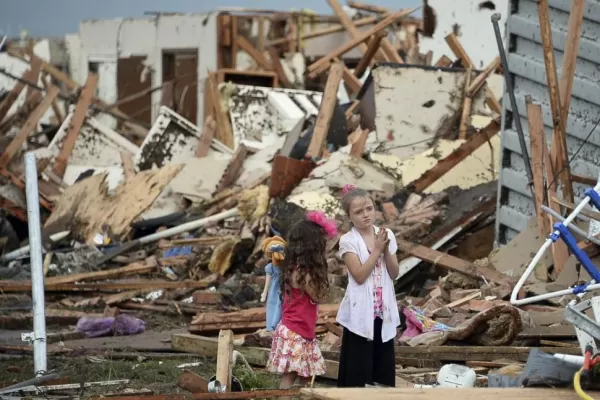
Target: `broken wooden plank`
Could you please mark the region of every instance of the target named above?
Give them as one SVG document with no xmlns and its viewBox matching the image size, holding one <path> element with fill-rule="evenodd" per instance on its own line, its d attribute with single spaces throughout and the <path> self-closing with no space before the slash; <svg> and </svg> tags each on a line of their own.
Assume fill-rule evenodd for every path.
<svg viewBox="0 0 600 400">
<path fill-rule="evenodd" d="M 335 62 L 332 66 L 329 74 L 315 125 L 310 143 L 306 155 L 307 158 L 318 158 L 321 156 L 326 140 L 337 99 L 337 93 L 344 69 L 344 65 L 340 62 Z"/>
<path fill-rule="evenodd" d="M 248 153 L 246 146 L 242 144 L 239 144 L 237 149 L 230 161 L 219 183 L 219 185 L 216 191 L 217 193 L 223 190 L 232 186 L 241 173 L 244 161 Z"/>
<path fill-rule="evenodd" d="M 21 148 L 26 141 L 30 133 L 37 128 L 38 122 L 48 109 L 60 91 L 56 86 L 52 86 L 42 101 L 29 116 L 24 125 L 6 148 L 0 159 L 0 169 L 6 169 L 16 154 Z"/>
<path fill-rule="evenodd" d="M 353 157 L 362 158 L 363 154 L 364 154 L 369 133 L 369 129 L 364 129 L 364 130 L 359 127 L 356 131 L 359 131 L 359 136 L 355 143 L 353 143 L 351 147 L 350 154 Z"/>
<path fill-rule="evenodd" d="M 45 284 L 45 291 L 59 292 L 62 291 L 107 291 L 130 290 L 146 290 L 169 289 L 191 288 L 204 289 L 212 285 L 205 282 L 188 280 L 182 281 L 141 280 L 126 282 L 121 281 L 113 282 L 105 282 L 50 284 Z M 7 280 L 0 280 L 0 290 L 7 292 L 31 292 L 31 285 L 30 281 Z"/>
<path fill-rule="evenodd" d="M 382 40 L 386 35 L 386 31 L 380 31 L 373 36 L 368 43 L 367 49 L 359 61 L 357 65 L 354 70 L 354 74 L 357 78 L 361 78 L 371 63 L 380 46 Z"/>
<path fill-rule="evenodd" d="M 307 68 L 310 73 L 308 77 L 312 78 L 316 77 L 312 73 L 324 64 L 326 64 L 336 58 L 341 56 L 369 38 L 381 30 L 386 28 L 397 20 L 411 14 L 419 8 L 417 7 L 409 10 L 397 12 L 385 18 L 369 30 L 363 32 L 356 38 L 345 43 L 328 54 L 316 61 Z"/>
<path fill-rule="evenodd" d="M 172 349 L 181 352 L 198 354 L 207 357 L 217 357 L 218 351 L 218 339 L 189 334 L 173 334 L 171 337 L 171 345 Z M 234 346 L 234 348 L 242 354 L 249 364 L 263 367 L 266 366 L 270 353 L 270 349 L 266 348 L 249 347 L 245 346 Z M 327 353 L 324 352 L 326 371 L 325 378 L 333 379 L 337 379 L 338 374 L 339 362 L 328 360 Z"/>
<path fill-rule="evenodd" d="M 380 14 L 382 14 L 389 13 L 391 10 L 387 8 L 375 5 L 362 3 L 356 1 L 348 0 L 347 3 L 349 7 L 359 10 L 364 11 Z"/>
<path fill-rule="evenodd" d="M 451 66 L 453 62 L 450 58 L 444 55 L 442 55 L 434 65 L 435 67 L 442 68 L 447 68 Z"/>
<path fill-rule="evenodd" d="M 548 150 L 543 148 L 542 136 L 544 135 L 544 131 L 541 106 L 527 101 L 527 113 L 529 128 L 529 132 L 532 162 L 533 179 L 535 199 L 535 205 L 538 223 L 538 228 L 542 237 L 546 237 L 550 232 L 549 221 L 545 213 L 541 210 L 540 206 L 548 203 L 545 201 L 544 190 L 543 153 Z"/>
<path fill-rule="evenodd" d="M 470 125 L 471 110 L 473 98 L 468 93 L 468 89 L 471 81 L 472 69 L 468 68 L 466 74 L 464 96 L 462 108 L 461 117 L 459 125 L 459 139 L 463 140 L 467 139 L 468 129 Z"/>
<path fill-rule="evenodd" d="M 358 94 L 362 86 L 362 84 L 358 78 L 351 72 L 349 68 L 344 65 L 343 70 L 343 80 L 349 96 Z"/>
<path fill-rule="evenodd" d="M 157 263 L 155 257 L 151 257 L 143 263 L 133 263 L 123 267 L 100 271 L 89 272 L 85 273 L 72 274 L 64 276 L 58 276 L 45 279 L 45 285 L 51 286 L 84 281 L 89 280 L 100 280 L 123 277 L 133 275 L 137 275 L 151 272 L 156 269 Z"/>
<path fill-rule="evenodd" d="M 191 371 L 187 370 L 184 370 L 176 385 L 190 392 L 195 393 L 208 393 L 208 380 L 207 380 Z"/>
<path fill-rule="evenodd" d="M 217 348 L 216 380 L 225 388 L 225 392 L 231 392 L 231 387 L 233 367 L 233 342 L 234 336 L 232 330 L 221 330 L 219 333 Z"/>
<path fill-rule="evenodd" d="M 25 88 L 26 86 L 26 82 L 33 82 L 35 71 L 34 73 L 35 66 L 31 65 L 30 69 L 26 71 L 22 76 L 20 81 L 17 81 L 11 90 L 8 94 L 0 104 L 0 122 L 2 122 L 6 116 L 6 115 L 14 103 Z"/>
<path fill-rule="evenodd" d="M 207 156 L 210 150 L 217 126 L 215 121 L 212 115 L 207 115 L 204 122 L 204 129 L 203 129 L 195 156 L 200 158 Z"/>
<path fill-rule="evenodd" d="M 205 83 L 207 86 L 209 97 L 214 108 L 215 117 L 217 129 L 216 134 L 216 139 L 232 149 L 234 148 L 234 137 L 230 119 L 228 115 L 226 115 L 221 106 L 221 99 L 218 85 L 215 74 L 209 74 Z"/>
<path fill-rule="evenodd" d="M 547 0 L 540 0 L 537 2 L 541 37 L 544 56 L 544 60 L 546 72 L 547 84 L 549 92 L 553 123 L 553 133 L 550 152 L 551 156 L 553 169 L 560 177 L 562 185 L 562 191 L 566 200 L 573 202 L 574 198 L 572 183 L 570 177 L 570 170 L 567 146 L 567 141 L 564 122 L 562 116 L 561 100 L 559 90 L 559 82 L 556 67 L 549 8 Z"/>
<path fill-rule="evenodd" d="M 467 89 L 467 96 L 473 97 L 481 88 L 484 84 L 489 76 L 500 66 L 501 61 L 499 55 L 492 60 L 492 61 L 470 84 Z"/>
<path fill-rule="evenodd" d="M 447 43 L 454 55 L 462 61 L 463 67 L 468 68 L 475 68 L 474 64 L 459 41 L 457 37 L 454 32 L 453 32 L 445 37 L 446 44 Z"/>
<path fill-rule="evenodd" d="M 478 266 L 462 259 L 450 255 L 421 245 L 398 239 L 397 241 L 400 250 L 420 259 L 445 268 L 452 271 L 462 273 L 477 279 L 483 277 L 489 282 L 504 283 L 512 285 L 516 282 L 511 278 L 489 267 Z"/>
<path fill-rule="evenodd" d="M 343 9 L 340 3 L 336 0 L 328 0 L 328 2 L 333 11 L 338 17 L 351 38 L 355 39 L 360 36 L 360 32 L 354 24 L 347 13 Z M 375 50 L 375 54 L 379 61 L 390 61 L 386 55 L 384 51 L 377 46 Z M 368 50 L 368 46 L 361 42 L 358 46 L 363 55 L 367 54 Z M 383 39 L 383 37 L 379 40 Z"/>
<path fill-rule="evenodd" d="M 92 101 L 98 81 L 98 75 L 94 73 L 89 73 L 86 83 L 80 94 L 69 129 L 63 143 L 61 151 L 56 158 L 53 172 L 59 177 L 63 178 L 69 158 L 74 147 L 80 131 L 83 125 L 87 115 L 88 109 Z"/>
<path fill-rule="evenodd" d="M 256 63 L 259 67 L 268 70 L 272 70 L 271 64 L 264 55 L 263 53 L 259 52 L 249 40 L 245 37 L 239 34 L 236 39 L 237 45 L 240 49 L 247 53 Z"/>
<path fill-rule="evenodd" d="M 493 120 L 489 125 L 485 127 L 482 131 L 474 134 L 469 139 L 446 157 L 438 162 L 434 167 L 430 169 L 409 185 L 413 192 L 420 193 L 429 187 L 453 168 L 498 133 L 500 129 L 500 124 Z"/>
<path fill-rule="evenodd" d="M 58 122 L 58 125 L 61 125 L 64 120 L 65 116 L 57 102 L 55 98 L 52 104 L 52 108 Z M 46 91 L 48 91 L 52 86 L 50 77 L 49 76 L 47 80 L 44 76 L 44 78 L 42 78 L 42 82 Z"/>
</svg>

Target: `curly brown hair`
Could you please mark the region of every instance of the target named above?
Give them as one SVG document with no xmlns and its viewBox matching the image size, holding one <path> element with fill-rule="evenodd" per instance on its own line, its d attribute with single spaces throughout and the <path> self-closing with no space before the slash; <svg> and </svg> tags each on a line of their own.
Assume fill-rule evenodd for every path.
<svg viewBox="0 0 600 400">
<path fill-rule="evenodd" d="M 306 283 L 306 276 L 310 276 L 310 284 L 320 299 L 329 292 L 328 269 L 326 254 L 326 246 L 327 242 L 325 230 L 319 225 L 309 220 L 301 220 L 292 225 L 288 234 L 286 254 L 285 258 L 280 266 L 282 275 L 280 292 L 283 300 L 284 294 L 291 295 L 292 281 L 296 272 L 296 286 L 305 287 Z"/>
</svg>

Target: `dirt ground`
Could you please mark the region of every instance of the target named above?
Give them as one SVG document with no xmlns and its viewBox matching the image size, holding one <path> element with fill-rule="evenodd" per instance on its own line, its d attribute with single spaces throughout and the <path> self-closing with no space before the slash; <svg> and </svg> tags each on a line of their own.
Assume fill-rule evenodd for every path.
<svg viewBox="0 0 600 400">
<path fill-rule="evenodd" d="M 58 357 L 49 357 L 49 368 L 53 373 L 65 372 L 66 383 L 77 383 L 122 380 L 129 380 L 128 384 L 86 388 L 80 395 L 84 398 L 102 394 L 123 392 L 127 390 L 145 389 L 150 390 L 157 394 L 190 394 L 185 390 L 177 387 L 177 382 L 183 370 L 189 370 L 207 379 L 211 378 L 214 374 L 216 364 L 214 359 L 208 359 L 201 357 L 179 357 L 169 354 L 158 354 L 148 355 L 141 352 L 138 357 L 132 356 L 125 360 L 104 356 Z M 27 358 L 0 359 L 0 386 L 7 386 L 30 379 L 34 376 L 32 356 Z M 233 373 L 241 382 L 244 390 L 278 388 L 279 378 L 260 369 L 253 368 L 253 373 L 243 366 L 236 366 Z M 200 362 L 198 366 L 178 368 L 181 364 L 194 363 Z"/>
</svg>

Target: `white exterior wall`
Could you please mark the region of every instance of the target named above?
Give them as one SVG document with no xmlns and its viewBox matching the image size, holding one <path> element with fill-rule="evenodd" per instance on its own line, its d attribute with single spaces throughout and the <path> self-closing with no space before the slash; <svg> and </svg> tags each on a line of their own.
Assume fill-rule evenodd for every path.
<svg viewBox="0 0 600 400">
<path fill-rule="evenodd" d="M 429 5 L 435 10 L 437 18 L 437 26 L 433 38 L 420 37 L 420 52 L 424 54 L 429 51 L 433 51 L 433 60 L 434 64 L 443 54 L 454 60 L 456 58 L 445 41 L 445 37 L 453 31 L 454 25 L 458 25 L 459 34 L 457 35 L 460 42 L 473 62 L 476 69 L 482 69 L 492 61 L 498 54 L 495 36 L 491 19 L 491 15 L 497 12 L 501 14 L 501 18 L 499 22 L 500 30 L 504 40 L 506 36 L 507 9 L 509 11 L 509 0 L 492 0 L 496 10 L 491 10 L 487 8 L 480 9 L 481 0 L 430 0 Z"/>
<path fill-rule="evenodd" d="M 133 56 L 145 56 L 149 67 L 152 71 L 152 88 L 162 85 L 162 54 L 164 50 L 174 50 L 197 49 L 198 53 L 197 120 L 203 121 L 203 80 L 209 72 L 217 69 L 217 19 L 215 14 L 189 14 L 187 15 L 160 15 L 152 18 L 140 19 L 124 19 L 93 21 L 83 21 L 80 25 L 79 39 L 80 43 L 79 52 L 71 52 L 71 63 L 79 66 L 73 78 L 83 85 L 88 73 L 88 62 L 101 62 L 99 70 L 98 96 L 109 104 L 117 101 L 117 59 Z M 161 90 L 152 93 L 152 120 L 157 117 L 161 99 Z M 76 45 L 75 40 L 71 40 L 72 45 Z M 79 62 L 73 59 L 79 57 Z M 145 79 L 144 75 L 139 79 Z"/>
</svg>

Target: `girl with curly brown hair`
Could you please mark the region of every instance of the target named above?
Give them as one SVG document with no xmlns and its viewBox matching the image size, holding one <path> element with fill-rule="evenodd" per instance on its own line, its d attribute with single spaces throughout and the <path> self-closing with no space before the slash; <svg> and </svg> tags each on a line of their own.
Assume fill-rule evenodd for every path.
<svg viewBox="0 0 600 400">
<path fill-rule="evenodd" d="M 337 229 L 335 222 L 327 219 L 322 212 L 309 212 L 306 219 L 293 224 L 288 234 L 285 258 L 281 265 L 282 270 L 281 291 L 283 299 L 282 308 L 282 318 L 274 333 L 271 350 L 267 366 L 269 372 L 283 375 L 279 388 L 286 389 L 294 385 L 298 377 L 301 384 L 306 384 L 312 376 L 325 374 L 325 363 L 316 340 L 316 324 L 318 317 L 318 304 L 325 299 L 329 291 L 329 285 L 327 273 L 326 247 L 327 237 L 335 236 Z"/>
</svg>

